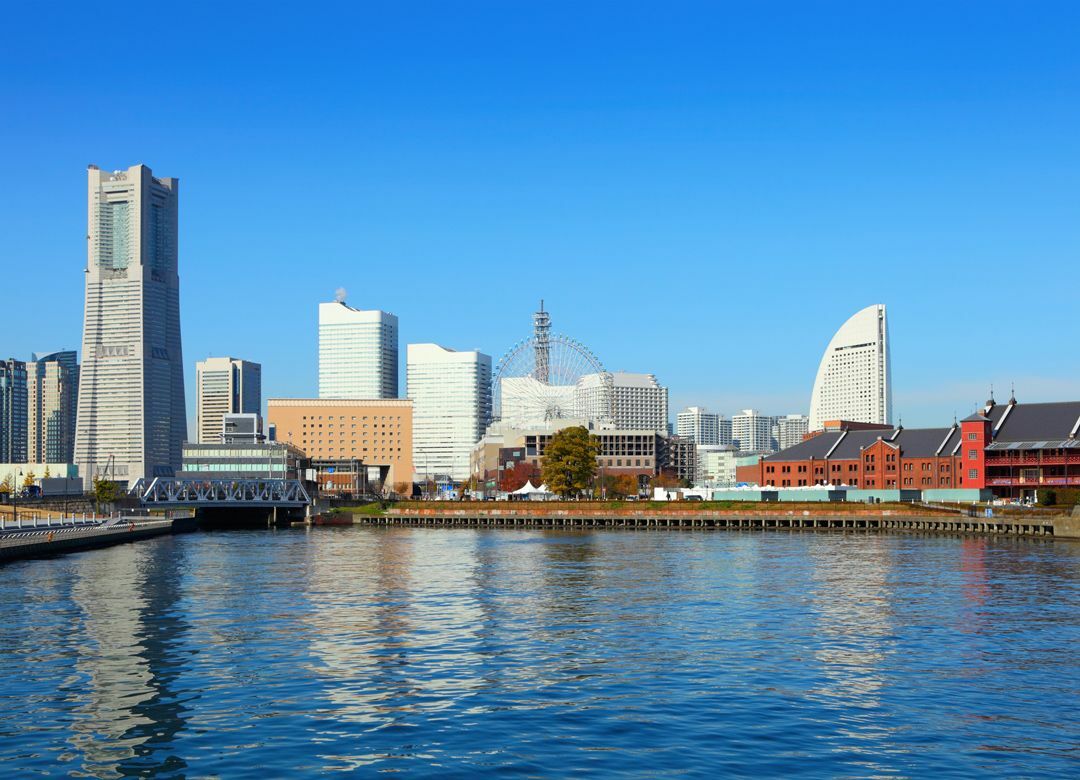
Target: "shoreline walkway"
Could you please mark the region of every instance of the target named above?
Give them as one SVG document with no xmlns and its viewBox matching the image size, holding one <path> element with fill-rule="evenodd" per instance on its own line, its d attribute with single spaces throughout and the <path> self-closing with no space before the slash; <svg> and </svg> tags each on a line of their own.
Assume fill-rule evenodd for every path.
<svg viewBox="0 0 1080 780">
<path fill-rule="evenodd" d="M 0 563 L 27 558 L 40 557 L 92 549 L 151 538 L 195 529 L 193 522 L 183 519 L 174 519 L 142 517 L 79 517 L 47 520 L 7 521 L 0 523 Z"/>
</svg>

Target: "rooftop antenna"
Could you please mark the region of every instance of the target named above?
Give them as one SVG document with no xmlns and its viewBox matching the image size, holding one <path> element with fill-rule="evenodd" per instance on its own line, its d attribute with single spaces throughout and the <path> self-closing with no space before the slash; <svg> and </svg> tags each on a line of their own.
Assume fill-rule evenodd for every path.
<svg viewBox="0 0 1080 780">
<path fill-rule="evenodd" d="M 1010 386 L 1010 399 L 1009 403 L 1014 405 L 1016 404 L 1015 393 L 1015 383 L 1011 381 Z"/>
</svg>

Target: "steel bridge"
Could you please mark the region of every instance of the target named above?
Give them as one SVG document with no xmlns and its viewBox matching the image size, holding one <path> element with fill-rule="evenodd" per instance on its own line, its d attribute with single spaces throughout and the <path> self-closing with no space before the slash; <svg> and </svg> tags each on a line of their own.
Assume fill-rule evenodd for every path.
<svg viewBox="0 0 1080 780">
<path fill-rule="evenodd" d="M 128 493 L 137 497 L 144 506 L 227 508 L 303 508 L 311 503 L 310 496 L 300 481 L 295 479 L 205 479 L 180 478 L 155 478 L 147 485 L 141 479 Z"/>
</svg>

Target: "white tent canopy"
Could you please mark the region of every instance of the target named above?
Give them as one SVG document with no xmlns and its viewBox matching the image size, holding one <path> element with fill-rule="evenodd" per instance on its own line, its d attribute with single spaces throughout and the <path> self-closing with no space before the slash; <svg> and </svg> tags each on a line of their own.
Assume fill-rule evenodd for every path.
<svg viewBox="0 0 1080 780">
<path fill-rule="evenodd" d="M 545 485 L 534 486 L 529 479 L 522 487 L 508 494 L 510 495 L 533 496 L 548 496 L 552 494 Z"/>
</svg>

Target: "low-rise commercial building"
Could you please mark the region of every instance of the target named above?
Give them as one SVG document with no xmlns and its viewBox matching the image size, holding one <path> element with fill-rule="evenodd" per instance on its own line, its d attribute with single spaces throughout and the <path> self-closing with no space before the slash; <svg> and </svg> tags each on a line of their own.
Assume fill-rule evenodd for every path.
<svg viewBox="0 0 1080 780">
<path fill-rule="evenodd" d="M 697 465 L 694 486 L 727 487 L 734 486 L 736 482 L 736 462 L 738 454 L 735 448 L 730 445 L 725 446 L 717 445 L 713 446 L 697 446 Z"/>
<path fill-rule="evenodd" d="M 309 462 L 302 450 L 283 442 L 220 442 L 216 443 L 185 443 L 183 447 L 183 459 L 180 474 L 180 478 L 217 479 L 303 479 Z"/>
<path fill-rule="evenodd" d="M 316 399 L 269 399 L 267 410 L 267 422 L 276 428 L 277 440 L 293 444 L 313 460 L 362 460 L 368 470 L 367 481 L 374 487 L 389 489 L 401 483 L 411 484 L 414 471 L 412 402 L 405 399 L 359 400 L 320 398 Z"/>
</svg>

